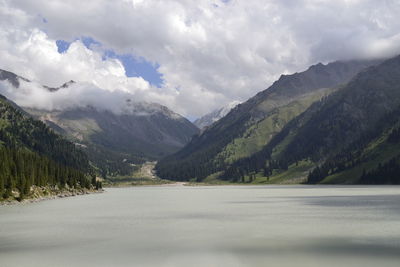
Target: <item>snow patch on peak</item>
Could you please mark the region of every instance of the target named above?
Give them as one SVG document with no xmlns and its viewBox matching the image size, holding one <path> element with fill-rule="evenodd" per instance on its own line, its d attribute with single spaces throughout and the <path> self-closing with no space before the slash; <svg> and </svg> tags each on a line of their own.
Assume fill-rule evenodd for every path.
<svg viewBox="0 0 400 267">
<path fill-rule="evenodd" d="M 163 115 L 175 120 L 179 120 L 184 119 L 182 116 L 174 112 L 165 106 L 162 105 L 157 103 L 152 103 L 141 101 L 143 102 L 137 102 L 131 101 L 133 100 L 129 98 L 125 100 L 125 106 L 121 108 L 121 113 L 124 114 L 133 114 L 137 116 L 149 116 L 157 114 L 163 114 Z"/>
<path fill-rule="evenodd" d="M 242 103 L 239 101 L 233 101 L 221 108 L 217 109 L 213 111 L 194 121 L 194 124 L 200 129 L 201 129 L 210 125 L 214 123 L 225 116 L 234 108 L 239 104 Z"/>
</svg>

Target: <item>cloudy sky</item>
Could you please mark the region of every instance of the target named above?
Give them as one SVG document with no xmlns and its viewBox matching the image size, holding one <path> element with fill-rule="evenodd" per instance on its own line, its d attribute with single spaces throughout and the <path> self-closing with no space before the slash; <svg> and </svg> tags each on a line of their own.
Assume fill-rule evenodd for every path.
<svg viewBox="0 0 400 267">
<path fill-rule="evenodd" d="M 235 100 L 243 101 L 267 87 L 283 73 L 287 74 L 304 70 L 312 64 L 337 60 L 389 57 L 400 53 L 400 0 L 224 0 L 112 0 L 0 0 L 0 68 L 9 70 L 42 84 L 56 87 L 71 79 L 83 83 L 72 95 L 65 94 L 65 98 L 80 99 L 79 94 L 95 98 L 103 92 L 107 92 L 106 100 L 116 95 L 126 94 L 139 101 L 158 102 L 190 118 L 194 118 Z"/>
</svg>

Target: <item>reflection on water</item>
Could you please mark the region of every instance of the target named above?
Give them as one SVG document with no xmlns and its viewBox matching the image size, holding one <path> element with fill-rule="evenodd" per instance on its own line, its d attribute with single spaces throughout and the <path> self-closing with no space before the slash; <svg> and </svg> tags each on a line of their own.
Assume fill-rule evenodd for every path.
<svg viewBox="0 0 400 267">
<path fill-rule="evenodd" d="M 0 207 L 0 266 L 7 266 L 299 266 L 397 266 L 400 259 L 400 187 L 282 186 L 219 186 L 215 187 L 143 187 L 116 189 L 107 189 L 108 193 L 48 201 L 26 205 Z"/>
</svg>

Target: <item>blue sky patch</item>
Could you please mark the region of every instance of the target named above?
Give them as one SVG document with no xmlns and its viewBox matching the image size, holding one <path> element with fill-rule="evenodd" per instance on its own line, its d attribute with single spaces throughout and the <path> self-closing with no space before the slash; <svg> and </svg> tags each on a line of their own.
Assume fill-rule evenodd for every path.
<svg viewBox="0 0 400 267">
<path fill-rule="evenodd" d="M 162 74 L 158 73 L 159 64 L 153 64 L 140 57 L 135 57 L 130 54 L 117 54 L 111 50 L 107 50 L 103 55 L 104 59 L 107 58 L 114 58 L 119 59 L 122 63 L 125 69 L 126 75 L 128 77 L 141 77 L 155 86 L 161 87 L 163 83 Z"/>
<path fill-rule="evenodd" d="M 101 46 L 101 43 L 97 41 L 90 37 L 81 37 L 80 39 L 82 43 L 87 47 L 85 48 L 91 49 L 91 46 L 94 45 Z"/>
<path fill-rule="evenodd" d="M 67 51 L 71 43 L 63 40 L 57 40 L 56 43 L 58 49 L 58 53 L 63 53 Z"/>
<path fill-rule="evenodd" d="M 158 72 L 159 65 L 156 63 L 152 63 L 148 61 L 141 57 L 137 57 L 131 54 L 118 54 L 111 50 L 106 50 L 102 56 L 104 61 L 108 58 L 112 58 L 120 60 L 124 67 L 125 71 L 127 77 L 141 77 L 147 81 L 154 86 L 161 87 L 163 84 L 162 74 Z M 78 39 L 89 49 L 94 45 L 101 46 L 101 43 L 90 37 L 83 37 Z M 59 53 L 63 53 L 68 50 L 71 43 L 63 40 L 57 40 L 56 43 Z"/>
</svg>

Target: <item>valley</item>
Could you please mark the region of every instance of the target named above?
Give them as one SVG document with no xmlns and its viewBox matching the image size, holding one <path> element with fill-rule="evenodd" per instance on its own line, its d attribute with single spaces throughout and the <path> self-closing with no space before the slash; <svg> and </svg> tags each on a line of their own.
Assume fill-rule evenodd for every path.
<svg viewBox="0 0 400 267">
<path fill-rule="evenodd" d="M 399 57 L 382 62 L 378 60 L 372 61 L 334 62 L 326 65 L 318 64 L 303 72 L 290 75 L 284 75 L 269 88 L 234 108 L 224 117 L 204 130 L 181 150 L 160 160 L 156 167 L 160 177 L 176 180 L 207 181 L 220 180 L 229 182 L 254 183 L 365 183 L 361 179 L 363 169 L 355 174 L 356 177 L 349 177 L 344 173 L 340 179 L 325 178 L 359 165 L 366 159 L 360 150 L 352 152 L 349 151 L 358 149 L 370 142 L 375 143 L 374 138 L 380 138 L 381 142 L 396 128 L 397 123 L 395 114 L 398 103 L 388 104 L 398 99 L 395 80 L 397 76 Z M 312 177 L 320 170 L 320 166 L 330 166 L 333 162 L 328 158 L 335 154 L 339 157 L 343 157 L 341 165 L 322 172 L 323 177 L 316 180 Z M 382 122 L 387 120 L 387 125 L 374 125 L 373 121 L 364 117 L 357 117 L 363 107 L 376 117 L 381 116 Z M 335 100 L 341 106 L 336 107 L 340 115 L 330 121 L 320 122 L 332 115 Z M 347 129 L 351 125 L 357 128 L 362 136 L 357 137 L 355 129 Z M 370 89 L 379 91 L 379 93 L 364 93 Z M 361 96 L 366 94 L 368 99 L 361 100 Z M 366 106 L 360 107 L 359 101 L 363 101 Z M 314 154 L 306 154 L 312 150 L 319 152 Z M 314 118 L 316 122 L 312 125 L 307 126 Z M 331 145 L 331 147 L 321 150 L 324 145 Z M 374 183 L 387 183 L 378 179 Z M 349 122 L 352 116 L 356 116 L 353 121 Z M 392 109 L 393 114 L 385 114 Z M 384 82 L 391 83 L 387 88 Z M 373 135 L 370 129 L 376 129 Z M 343 147 L 340 153 L 338 147 Z M 318 130 L 325 131 L 318 134 Z M 369 104 L 379 103 L 375 106 Z M 325 109 L 326 113 L 320 114 Z M 379 165 L 380 159 L 375 165 Z M 345 138 L 349 139 L 346 144 Z"/>
<path fill-rule="evenodd" d="M 20 106 L 7 99 L 3 100 L 27 117 L 40 120 L 58 134 L 73 142 L 76 150 L 87 155 L 87 170 L 107 187 L 172 184 L 177 181 L 195 184 L 302 184 L 306 183 L 341 184 L 396 184 L 400 182 L 396 178 L 400 156 L 398 147 L 399 107 L 397 82 L 400 58 L 396 57 L 388 60 L 358 61 L 347 61 L 313 65 L 304 72 L 281 76 L 272 86 L 242 103 L 234 102 L 199 119 L 197 123 L 201 130 L 180 115 L 158 104 L 132 102 L 128 99 L 123 102 L 123 111 L 117 112 L 90 106 L 70 108 L 63 110 L 47 110 Z M 29 80 L 11 72 L 1 71 L 0 78 L 11 86 L 9 90 L 25 90 L 34 84 Z M 53 88 L 42 86 L 50 95 L 65 90 L 71 90 L 79 83 L 69 82 L 59 87 Z M 8 124 L 15 122 L 3 120 L 3 129 L 8 129 Z M 387 172 L 387 178 L 378 178 L 381 171 Z"/>
<path fill-rule="evenodd" d="M 400 22 L 400 0 L 377 1 L 369 0 L 289 0 L 213 1 L 151 0 L 80 1 L 66 0 L 0 0 L 0 267 L 266 267 L 398 267 L 400 260 Z"/>
<path fill-rule="evenodd" d="M 131 174 L 109 177 L 103 181 L 105 187 L 119 187 L 140 186 L 168 185 L 175 184 L 175 182 L 173 181 L 162 179 L 156 176 L 154 168 L 155 168 L 156 162 L 145 162 L 145 163 L 135 166 L 135 170 Z"/>
</svg>

